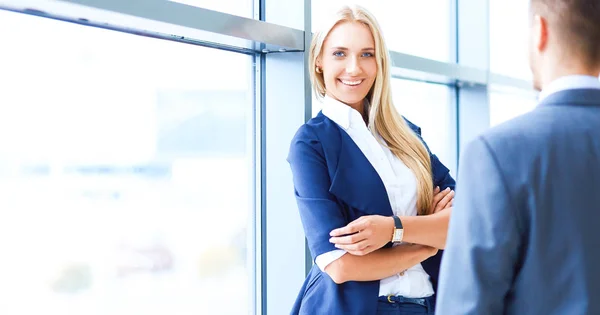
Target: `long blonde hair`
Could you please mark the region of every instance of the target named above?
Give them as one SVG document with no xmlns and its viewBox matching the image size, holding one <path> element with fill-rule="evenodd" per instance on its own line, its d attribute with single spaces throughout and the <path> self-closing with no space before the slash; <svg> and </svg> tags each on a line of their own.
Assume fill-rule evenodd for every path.
<svg viewBox="0 0 600 315">
<path fill-rule="evenodd" d="M 315 33 L 311 43 L 309 55 L 309 67 L 310 79 L 316 95 L 321 98 L 325 96 L 326 92 L 323 75 L 317 72 L 316 66 L 317 60 L 321 53 L 323 44 L 330 31 L 337 25 L 343 22 L 359 22 L 369 27 L 374 39 L 377 70 L 377 74 L 374 83 L 366 97 L 370 104 L 368 126 L 377 139 L 379 135 L 393 154 L 401 160 L 414 174 L 417 180 L 417 209 L 419 214 L 430 214 L 433 199 L 433 183 L 430 156 L 425 146 L 417 136 L 410 128 L 394 106 L 392 100 L 390 83 L 391 79 L 390 58 L 379 26 L 374 16 L 365 9 L 359 6 L 343 6 L 336 14 L 335 18 L 323 29 Z"/>
</svg>

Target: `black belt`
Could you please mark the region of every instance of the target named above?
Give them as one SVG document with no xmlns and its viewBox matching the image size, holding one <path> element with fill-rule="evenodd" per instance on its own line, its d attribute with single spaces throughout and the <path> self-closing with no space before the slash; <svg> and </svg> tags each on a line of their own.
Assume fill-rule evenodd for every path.
<svg viewBox="0 0 600 315">
<path fill-rule="evenodd" d="M 415 304 L 427 307 L 432 304 L 431 301 L 435 299 L 434 296 L 427 297 L 423 298 L 409 298 L 401 296 L 394 296 L 391 295 L 387 296 L 380 296 L 378 301 L 382 301 L 390 303 L 408 303 Z M 428 299 L 429 301 L 431 303 L 428 303 Z"/>
</svg>

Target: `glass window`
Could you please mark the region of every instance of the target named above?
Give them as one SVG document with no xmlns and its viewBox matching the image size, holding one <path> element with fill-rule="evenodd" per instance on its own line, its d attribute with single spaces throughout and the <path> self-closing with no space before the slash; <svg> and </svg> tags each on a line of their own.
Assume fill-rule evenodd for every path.
<svg viewBox="0 0 600 315">
<path fill-rule="evenodd" d="M 253 57 L 244 55 L 73 24 L 0 10 L 0 87 L 0 247 L 3 251 L 0 263 L 0 290 L 3 294 L 0 314 L 236 314 L 253 313 L 254 282 L 253 129 L 254 106 Z"/>
<path fill-rule="evenodd" d="M 537 103 L 535 96 L 526 94 L 508 93 L 495 91 L 491 91 L 487 94 L 489 95 L 490 113 L 490 126 L 494 126 L 528 112 L 532 110 L 536 107 Z"/>
<path fill-rule="evenodd" d="M 490 32 L 490 68 L 492 72 L 531 81 L 531 74 L 528 62 L 529 5 L 529 1 L 517 0 L 489 0 Z"/>
<path fill-rule="evenodd" d="M 430 1 L 406 1 L 360 0 L 354 2 L 364 7 L 376 17 L 380 25 L 389 50 L 395 51 L 441 61 L 451 61 L 450 44 L 451 34 L 456 31 L 451 25 L 451 0 L 436 0 L 434 9 Z M 314 0 L 312 4 L 312 31 L 320 29 L 321 25 L 328 21 L 328 16 L 348 2 L 343 0 Z"/>
<path fill-rule="evenodd" d="M 444 85 L 432 84 L 422 82 L 399 79 L 392 79 L 392 87 L 394 103 L 401 115 L 421 128 L 423 137 L 432 152 L 437 155 L 441 162 L 454 172 L 454 162 L 456 154 L 455 117 L 452 104 L 454 103 L 452 99 L 453 94 L 450 88 Z"/>
<path fill-rule="evenodd" d="M 230 14 L 244 17 L 249 18 L 253 18 L 254 10 L 254 0 L 229 0 L 225 1 L 213 0 L 168 0 L 171 1 L 176 2 L 192 6 L 199 7 Z"/>
</svg>

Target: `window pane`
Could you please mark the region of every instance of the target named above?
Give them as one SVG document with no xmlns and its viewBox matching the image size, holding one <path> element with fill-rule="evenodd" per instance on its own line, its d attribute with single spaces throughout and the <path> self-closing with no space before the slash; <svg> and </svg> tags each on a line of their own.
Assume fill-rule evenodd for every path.
<svg viewBox="0 0 600 315">
<path fill-rule="evenodd" d="M 199 7 L 230 14 L 249 18 L 253 18 L 254 6 L 254 0 L 229 0 L 225 1 L 213 0 L 168 0 L 171 1 L 176 2 L 188 5 L 193 6 Z"/>
<path fill-rule="evenodd" d="M 490 125 L 494 126 L 528 112 L 534 109 L 537 104 L 535 97 L 526 95 L 495 92 L 489 91 L 490 117 Z"/>
<path fill-rule="evenodd" d="M 435 5 L 432 5 L 432 1 L 407 1 L 359 0 L 354 2 L 364 7 L 376 17 L 381 27 L 389 50 L 410 54 L 441 61 L 450 61 L 450 35 L 454 32 L 454 28 L 450 27 L 451 7 L 451 0 L 435 0 Z M 312 31 L 319 30 L 322 24 L 328 22 L 328 17 L 343 5 L 349 3 L 344 0 L 313 0 L 312 5 Z"/>
<path fill-rule="evenodd" d="M 530 80 L 532 76 L 530 70 L 528 62 L 528 44 L 529 22 L 529 9 L 528 5 L 529 1 L 519 0 L 490 0 L 490 68 L 492 72 L 523 79 Z"/>
<path fill-rule="evenodd" d="M 398 79 L 392 79 L 392 85 L 393 97 L 394 103 L 401 114 L 413 123 L 421 127 L 423 137 L 432 152 L 437 155 L 441 162 L 453 171 L 456 153 L 455 130 L 456 130 L 455 121 L 452 108 L 452 92 L 450 88 L 444 85 L 430 84 L 421 82 Z"/>
<path fill-rule="evenodd" d="M 254 296 L 253 175 L 252 171 L 254 87 L 252 77 L 253 57 L 173 42 L 142 37 L 4 11 L 0 11 L 0 40 L 3 44 L 0 62 L 0 246 L 3 250 L 0 265 L 1 314 L 242 314 L 251 312 Z"/>
</svg>

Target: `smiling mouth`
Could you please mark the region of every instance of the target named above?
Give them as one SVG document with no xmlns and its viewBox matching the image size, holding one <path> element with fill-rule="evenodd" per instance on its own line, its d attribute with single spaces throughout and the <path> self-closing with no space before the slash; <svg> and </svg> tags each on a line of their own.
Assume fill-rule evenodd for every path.
<svg viewBox="0 0 600 315">
<path fill-rule="evenodd" d="M 343 84 L 349 86 L 357 86 L 361 84 L 364 80 L 360 79 L 361 80 L 349 80 L 337 79 Z"/>
</svg>

